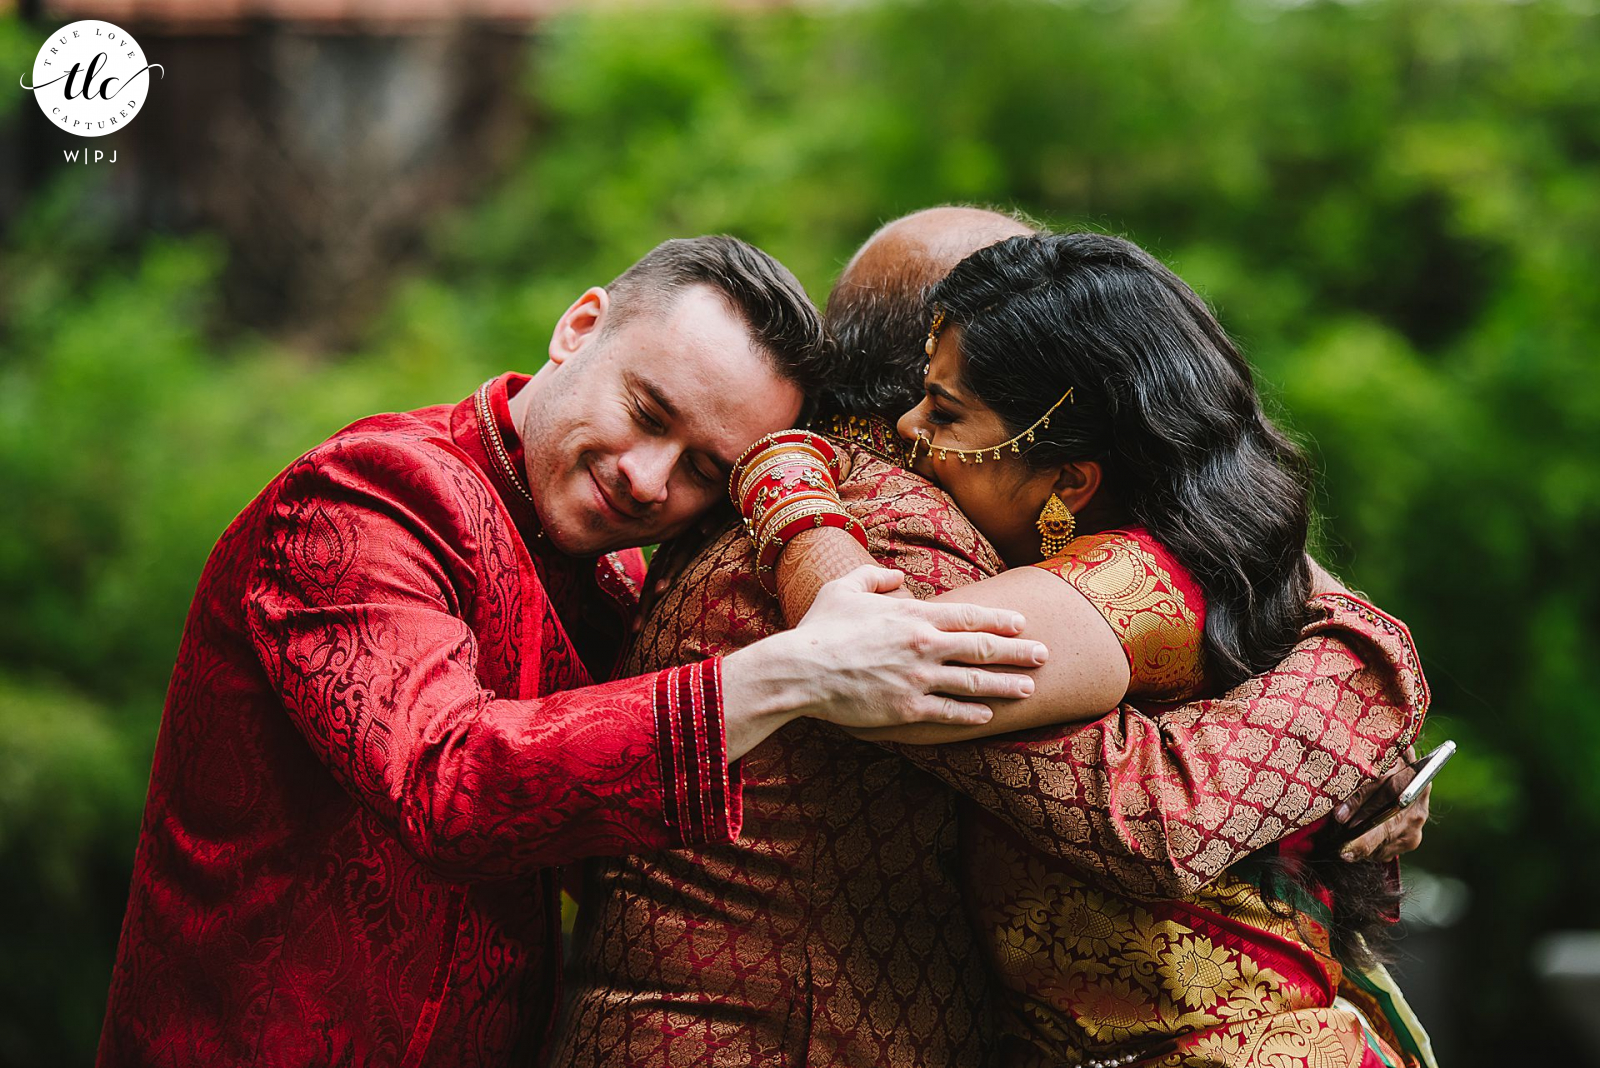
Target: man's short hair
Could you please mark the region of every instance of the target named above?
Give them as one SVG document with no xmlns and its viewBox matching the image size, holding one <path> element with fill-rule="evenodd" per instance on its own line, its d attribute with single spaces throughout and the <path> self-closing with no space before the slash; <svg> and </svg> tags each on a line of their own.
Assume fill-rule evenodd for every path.
<svg viewBox="0 0 1600 1068">
<path fill-rule="evenodd" d="M 604 329 L 609 331 L 640 315 L 660 313 L 670 306 L 686 288 L 701 284 L 719 292 L 747 328 L 757 346 L 768 356 L 776 370 L 810 396 L 833 370 L 820 315 L 795 276 L 773 257 L 742 240 L 724 234 L 663 241 L 620 275 L 607 288 L 611 301 Z"/>
</svg>

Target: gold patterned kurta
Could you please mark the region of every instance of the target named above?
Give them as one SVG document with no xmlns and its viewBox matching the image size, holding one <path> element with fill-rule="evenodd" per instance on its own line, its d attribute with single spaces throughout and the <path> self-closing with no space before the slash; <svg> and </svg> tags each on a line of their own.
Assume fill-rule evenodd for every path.
<svg viewBox="0 0 1600 1068">
<path fill-rule="evenodd" d="M 818 720 L 801 719 L 774 734 L 741 760 L 742 836 L 726 847 L 638 856 L 593 864 L 586 872 L 569 980 L 569 1002 L 552 1068 L 665 1068 L 669 1066 L 982 1068 L 993 1048 L 988 971 L 961 899 L 957 843 L 958 799 L 954 792 L 892 751 L 867 743 Z M 940 490 L 892 464 L 872 442 L 836 441 L 850 468 L 839 489 L 847 507 L 866 527 L 871 551 L 885 565 L 901 568 L 918 594 L 932 595 L 999 571 L 1000 559 Z M 732 525 L 704 546 L 687 546 L 694 556 L 670 590 L 650 608 L 626 666 L 679 663 L 703 648 L 730 651 L 783 628 L 781 611 L 755 579 L 752 545 L 742 529 Z M 663 549 L 652 564 L 656 578 L 676 564 Z"/>
</svg>

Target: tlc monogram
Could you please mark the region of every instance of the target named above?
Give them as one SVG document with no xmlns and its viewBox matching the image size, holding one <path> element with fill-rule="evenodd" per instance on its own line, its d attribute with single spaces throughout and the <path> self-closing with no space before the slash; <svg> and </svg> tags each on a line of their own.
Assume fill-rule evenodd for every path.
<svg viewBox="0 0 1600 1068">
<path fill-rule="evenodd" d="M 165 73 L 161 64 L 148 63 L 138 43 L 118 26 L 99 20 L 83 20 L 64 27 L 43 43 L 34 65 L 32 86 L 19 79 L 22 88 L 32 91 L 42 111 L 58 126 L 72 134 L 87 137 L 102 136 L 127 124 L 140 110 L 149 91 L 150 72 Z M 77 152 L 68 152 L 68 162 L 77 162 Z M 99 162 L 106 154 L 95 150 L 94 159 Z M 90 162 L 90 152 L 83 150 L 84 163 Z M 115 162 L 115 150 L 108 161 Z"/>
</svg>

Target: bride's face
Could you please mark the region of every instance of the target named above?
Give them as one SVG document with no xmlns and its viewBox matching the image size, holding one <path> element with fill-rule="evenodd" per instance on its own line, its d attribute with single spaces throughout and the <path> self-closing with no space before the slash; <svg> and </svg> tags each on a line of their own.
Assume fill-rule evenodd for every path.
<svg viewBox="0 0 1600 1068">
<path fill-rule="evenodd" d="M 906 440 L 924 439 L 914 469 L 947 491 L 969 519 L 994 546 L 1009 567 L 1040 561 L 1040 539 L 1035 523 L 1056 479 L 1056 472 L 1032 469 L 1006 446 L 997 460 L 988 452 L 981 463 L 969 455 L 964 463 L 953 452 L 940 459 L 940 451 L 989 449 L 1013 436 L 997 414 L 961 385 L 960 327 L 952 326 L 942 331 L 925 380 L 925 396 L 920 404 L 900 418 L 896 429 Z"/>
</svg>

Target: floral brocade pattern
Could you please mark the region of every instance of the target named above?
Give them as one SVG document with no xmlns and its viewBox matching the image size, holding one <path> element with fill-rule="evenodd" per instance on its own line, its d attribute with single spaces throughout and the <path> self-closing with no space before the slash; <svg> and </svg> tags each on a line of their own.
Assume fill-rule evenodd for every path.
<svg viewBox="0 0 1600 1068">
<path fill-rule="evenodd" d="M 1013 851 L 1098 893 L 1120 886 L 1129 897 L 1174 898 L 1197 893 L 1236 861 L 1323 817 L 1367 776 L 1391 766 L 1419 727 L 1428 694 L 1404 626 L 1354 598 L 1319 598 L 1317 616 L 1284 664 L 1222 696 L 1154 714 L 1128 704 L 1097 721 L 956 745 L 873 747 L 811 720 L 791 724 L 742 760 L 744 834 L 735 844 L 591 863 L 585 881 L 564 1025 L 555 1063 L 563 1068 L 634 1065 L 949 1065 L 994 1063 L 990 970 L 960 898 L 963 856 L 956 835 L 959 794 L 1014 832 Z M 732 526 L 708 543 L 658 551 L 651 574 L 671 575 L 681 554 L 693 557 L 677 582 L 649 612 L 625 670 L 645 670 L 727 652 L 777 630 L 780 611 L 755 581 L 749 540 Z M 854 468 L 840 489 L 851 513 L 863 519 L 879 561 L 904 570 L 918 595 L 949 589 L 993 571 L 999 561 L 943 495 L 860 446 L 848 444 Z M 1176 968 L 1204 977 L 1219 937 L 1197 928 Z M 1072 952 L 1097 948 L 1095 928 L 1085 927 Z"/>
<path fill-rule="evenodd" d="M 1000 1017 L 1016 1061 L 1045 1065 L 1140 1051 L 1140 1064 L 1182 1066 L 1280 1065 L 1284 1068 L 1357 1068 L 1371 1048 L 1355 1015 L 1332 1004 L 1342 984 L 1342 970 L 1331 957 L 1326 930 L 1308 915 L 1285 916 L 1269 908 L 1255 884 L 1227 875 L 1181 902 L 1139 902 L 1093 887 L 1064 868 L 1044 861 L 1000 827 L 986 826 L 969 836 L 968 893 L 977 920 L 988 932 L 991 961 L 999 981 L 1011 991 Z M 1382 1046 L 1393 1064 L 1402 1063 L 1391 1048 Z"/>
<path fill-rule="evenodd" d="M 1130 664 L 1130 699 L 1173 701 L 1200 692 L 1204 678 L 1203 634 L 1204 608 L 1196 587 L 1174 559 L 1142 532 L 1107 532 L 1076 538 L 1060 554 L 1036 565 L 1071 584 L 1103 615 L 1122 644 Z"/>
</svg>

